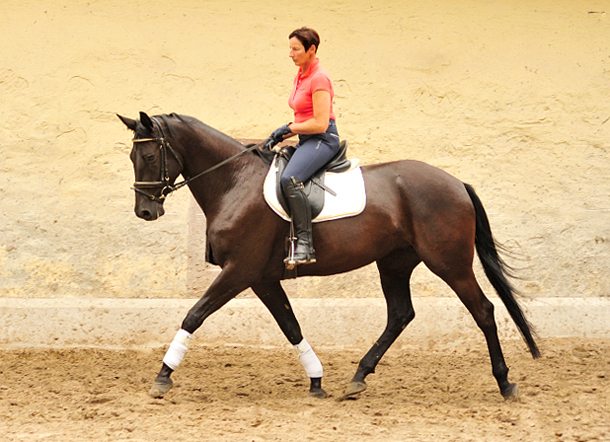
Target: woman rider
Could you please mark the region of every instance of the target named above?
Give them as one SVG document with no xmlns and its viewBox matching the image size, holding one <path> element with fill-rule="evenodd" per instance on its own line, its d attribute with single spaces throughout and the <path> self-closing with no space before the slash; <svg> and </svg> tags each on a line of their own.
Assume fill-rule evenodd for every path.
<svg viewBox="0 0 610 442">
<path fill-rule="evenodd" d="M 294 122 L 280 127 L 271 134 L 272 143 L 276 144 L 289 137 L 299 134 L 299 140 L 295 152 L 281 176 L 280 183 L 289 206 L 297 238 L 294 256 L 285 258 L 284 262 L 289 266 L 316 262 L 313 245 L 310 207 L 303 189 L 303 184 L 338 153 L 340 141 L 336 126 L 333 105 L 334 92 L 329 76 L 320 65 L 317 56 L 320 38 L 315 30 L 304 27 L 292 32 L 289 36 L 290 57 L 299 68 L 289 100 L 289 105 L 294 111 Z"/>
</svg>

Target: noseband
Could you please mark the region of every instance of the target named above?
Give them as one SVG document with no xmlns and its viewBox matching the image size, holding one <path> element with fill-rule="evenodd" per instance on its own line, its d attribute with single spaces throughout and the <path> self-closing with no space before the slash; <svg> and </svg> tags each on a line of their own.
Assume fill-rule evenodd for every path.
<svg viewBox="0 0 610 442">
<path fill-rule="evenodd" d="M 158 142 L 161 153 L 161 177 L 160 181 L 138 181 L 134 182 L 132 189 L 137 193 L 144 195 L 152 201 L 158 202 L 162 204 L 167 196 L 171 193 L 181 188 L 196 179 L 219 168 L 233 160 L 247 153 L 265 146 L 271 140 L 268 138 L 257 144 L 248 147 L 244 150 L 190 178 L 185 178 L 185 180 L 176 184 L 172 184 L 169 176 L 168 159 L 168 150 L 172 154 L 179 164 L 181 169 L 182 174 L 184 170 L 184 164 L 177 153 L 167 140 L 162 127 L 155 118 L 150 118 L 161 136 L 150 138 L 133 139 L 132 142 L 137 143 L 150 142 L 154 141 Z M 155 189 L 161 188 L 160 196 L 156 196 L 143 189 Z"/>
</svg>

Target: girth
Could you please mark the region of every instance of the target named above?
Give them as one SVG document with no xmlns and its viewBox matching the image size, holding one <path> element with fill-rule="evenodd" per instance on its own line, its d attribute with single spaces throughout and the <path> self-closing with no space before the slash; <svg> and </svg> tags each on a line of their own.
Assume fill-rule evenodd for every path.
<svg viewBox="0 0 610 442">
<path fill-rule="evenodd" d="M 325 172 L 339 173 L 344 172 L 350 169 L 351 164 L 346 156 L 348 141 L 341 141 L 338 153 L 323 167 L 312 176 L 308 181 L 304 183 L 304 191 L 310 204 L 312 219 L 315 219 L 320 213 L 324 207 L 325 195 L 325 191 L 335 195 L 332 190 L 325 186 Z M 276 194 L 279 202 L 286 212 L 286 213 L 291 214 L 283 193 L 280 182 L 280 178 L 289 161 L 296 149 L 291 146 L 283 147 L 276 159 L 277 170 L 276 181 Z"/>
</svg>

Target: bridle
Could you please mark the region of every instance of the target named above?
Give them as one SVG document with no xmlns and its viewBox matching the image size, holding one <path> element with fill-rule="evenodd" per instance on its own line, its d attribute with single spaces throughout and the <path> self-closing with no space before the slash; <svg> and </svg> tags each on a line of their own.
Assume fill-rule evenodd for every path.
<svg viewBox="0 0 610 442">
<path fill-rule="evenodd" d="M 152 201 L 163 202 L 169 194 L 187 183 L 172 184 L 169 176 L 168 157 L 168 150 L 178 162 L 182 171 L 184 167 L 183 163 L 178 154 L 168 142 L 161 125 L 153 118 L 152 120 L 160 136 L 151 138 L 133 138 L 132 143 L 158 142 L 161 154 L 161 177 L 159 181 L 135 181 L 132 188 L 135 192 L 144 195 Z M 161 192 L 159 196 L 154 195 L 144 189 L 156 189 L 161 187 Z"/>
<path fill-rule="evenodd" d="M 160 135 L 159 137 L 145 138 L 136 138 L 132 139 L 132 143 L 158 142 L 161 153 L 161 177 L 159 181 L 135 181 L 132 188 L 135 192 L 145 196 L 152 201 L 163 203 L 166 197 L 173 192 L 187 185 L 194 180 L 215 170 L 235 159 L 247 153 L 264 146 L 271 140 L 268 138 L 257 144 L 247 147 L 246 149 L 190 178 L 185 178 L 185 180 L 176 184 L 172 184 L 169 176 L 168 159 L 168 151 L 172 154 L 179 164 L 180 168 L 182 174 L 184 170 L 184 164 L 180 157 L 168 141 L 161 125 L 155 118 L 150 118 Z M 159 196 L 154 195 L 144 189 L 156 189 L 161 187 L 161 192 Z"/>
</svg>

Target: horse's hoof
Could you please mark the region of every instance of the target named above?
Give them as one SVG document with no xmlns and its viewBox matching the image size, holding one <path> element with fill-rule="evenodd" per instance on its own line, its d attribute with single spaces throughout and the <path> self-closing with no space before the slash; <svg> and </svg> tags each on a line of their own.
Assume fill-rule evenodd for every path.
<svg viewBox="0 0 610 442">
<path fill-rule="evenodd" d="M 328 395 L 326 391 L 320 388 L 321 389 L 310 390 L 307 397 L 319 399 L 324 399 L 328 397 Z"/>
<path fill-rule="evenodd" d="M 154 398 L 162 398 L 173 386 L 173 381 L 170 379 L 166 379 L 168 380 L 163 382 L 155 380 L 149 392 L 149 395 Z"/>
<path fill-rule="evenodd" d="M 366 390 L 367 386 L 365 382 L 363 381 L 352 381 L 341 399 L 343 400 L 351 398 L 356 395 Z"/>
<path fill-rule="evenodd" d="M 515 399 L 518 397 L 519 393 L 519 389 L 517 384 L 509 384 L 508 388 L 504 391 L 502 391 L 502 396 L 503 396 L 505 400 Z"/>
</svg>

